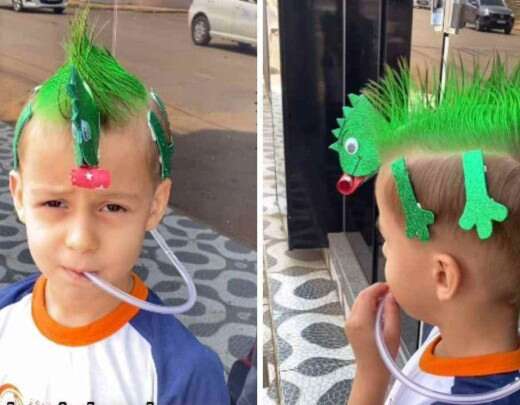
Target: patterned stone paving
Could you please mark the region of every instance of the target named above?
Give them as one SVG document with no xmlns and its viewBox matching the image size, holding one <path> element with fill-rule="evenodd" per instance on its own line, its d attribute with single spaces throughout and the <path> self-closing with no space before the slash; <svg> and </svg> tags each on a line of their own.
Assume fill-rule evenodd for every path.
<svg viewBox="0 0 520 405">
<path fill-rule="evenodd" d="M 185 216 L 174 213 L 169 209 L 159 229 L 168 244 L 185 265 L 195 282 L 199 296 L 196 304 L 188 313 L 177 316 L 200 340 L 218 353 L 228 373 L 234 360 L 246 356 L 256 339 L 256 310 L 257 306 L 256 269 L 257 256 L 255 252 L 199 223 Z M 11 141 L 13 134 L 12 127 L 0 122 L 0 287 L 20 279 L 37 270 L 34 265 L 26 243 L 25 228 L 16 220 L 8 188 L 8 174 L 11 167 Z M 185 301 L 187 291 L 182 281 L 152 237 L 148 235 L 144 243 L 142 254 L 135 270 L 146 283 L 151 288 L 169 305 Z"/>
<path fill-rule="evenodd" d="M 270 369 L 278 371 L 279 385 L 274 374 L 270 373 L 271 380 L 266 395 L 267 403 L 313 405 L 343 404 L 347 398 L 355 368 L 353 353 L 343 333 L 344 316 L 339 300 L 336 286 L 319 250 L 289 251 L 284 221 L 285 203 L 283 182 L 277 178 L 283 165 L 279 160 L 284 154 L 278 150 L 282 145 L 281 95 L 273 91 L 271 102 L 265 101 L 264 118 L 264 276 L 267 280 L 267 288 L 269 304 L 264 306 L 264 324 L 271 328 L 268 334 L 264 336 L 264 353 L 272 353 L 268 359 Z"/>
</svg>

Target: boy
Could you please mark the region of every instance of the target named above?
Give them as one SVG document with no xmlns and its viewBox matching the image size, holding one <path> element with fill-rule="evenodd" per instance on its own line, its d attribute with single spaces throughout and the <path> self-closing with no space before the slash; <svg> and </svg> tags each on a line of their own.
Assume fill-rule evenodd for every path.
<svg viewBox="0 0 520 405">
<path fill-rule="evenodd" d="M 370 286 L 357 297 L 346 324 L 346 333 L 356 356 L 357 369 L 348 405 L 389 405 L 442 404 L 417 394 L 396 381 L 385 401 L 390 376 L 379 356 L 374 339 L 375 316 L 379 301 L 389 292 L 385 300 L 385 339 L 392 353 L 396 355 L 400 342 L 399 306 L 411 316 L 436 326 L 435 330 L 404 367 L 403 372 L 417 383 L 431 389 L 449 394 L 485 393 L 506 385 L 520 378 L 520 353 L 518 331 L 520 296 L 520 273 L 518 266 L 520 239 L 520 162 L 517 157 L 520 116 L 520 76 L 518 66 L 509 76 L 499 60 L 495 60 L 488 78 L 477 71 L 471 83 L 461 81 L 459 76 L 451 76 L 441 102 L 418 97 L 415 105 L 402 96 L 414 91 L 409 88 L 408 72 L 388 73 L 383 82 L 370 86 L 362 99 L 356 99 L 352 110 L 347 110 L 336 149 L 343 145 L 342 166 L 346 173 L 341 180 L 349 183 L 340 187 L 350 193 L 362 183 L 361 177 L 370 176 L 381 167 L 376 183 L 376 198 L 380 213 L 379 226 L 384 240 L 385 270 L 386 282 Z M 520 392 L 493 402 L 493 405 L 520 404 Z M 350 164 L 350 157 L 358 158 L 353 170 Z M 361 116 L 369 122 L 364 129 Z"/>
<path fill-rule="evenodd" d="M 164 107 L 155 94 L 149 95 L 138 79 L 126 72 L 108 52 L 91 44 L 87 29 L 87 10 L 75 18 L 67 48 L 68 60 L 50 79 L 37 89 L 18 120 L 13 141 L 14 169 L 10 175 L 10 189 L 18 217 L 26 226 L 29 249 L 36 265 L 42 274 L 35 274 L 0 291 L 0 400 L 14 399 L 24 404 L 107 404 L 114 405 L 165 404 L 229 404 L 221 362 L 213 352 L 199 343 L 194 336 L 173 317 L 146 312 L 113 298 L 88 281 L 82 273 L 91 272 L 137 298 L 160 304 L 159 298 L 131 271 L 140 254 L 145 233 L 158 225 L 167 207 L 170 192 L 169 165 L 173 144 Z"/>
</svg>

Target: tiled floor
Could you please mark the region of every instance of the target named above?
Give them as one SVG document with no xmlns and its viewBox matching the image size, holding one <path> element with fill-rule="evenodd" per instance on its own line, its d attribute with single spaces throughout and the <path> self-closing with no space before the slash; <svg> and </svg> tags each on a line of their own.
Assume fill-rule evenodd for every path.
<svg viewBox="0 0 520 405">
<path fill-rule="evenodd" d="M 281 143 L 282 130 L 280 94 L 273 93 L 271 102 L 266 100 L 264 110 L 264 275 L 267 280 L 268 304 L 264 306 L 264 324 L 266 319 L 271 331 L 264 340 L 264 353 L 272 353 L 269 360 L 271 369 L 276 368 L 278 373 L 269 377 L 279 377 L 271 380 L 267 394 L 273 403 L 310 405 L 341 404 L 346 400 L 355 368 L 353 354 L 343 333 L 344 315 L 338 299 L 336 286 L 331 277 L 320 250 L 288 251 L 286 231 L 284 227 L 284 198 L 277 195 L 280 184 L 277 180 L 278 168 L 284 165 L 277 161 L 283 155 L 275 150 Z"/>
<path fill-rule="evenodd" d="M 178 317 L 200 340 L 218 353 L 228 373 L 234 360 L 246 356 L 256 339 L 256 310 L 257 306 L 256 269 L 257 256 L 255 252 L 236 242 L 185 216 L 179 215 L 169 210 L 159 229 L 166 241 L 186 267 L 197 285 L 198 301 L 190 311 Z M 16 220 L 8 188 L 8 173 L 11 167 L 11 151 L 12 127 L 0 122 L 0 287 L 20 279 L 37 270 L 34 265 L 25 240 L 25 228 Z M 184 301 L 186 297 L 186 289 L 182 281 L 152 237 L 149 234 L 145 241 L 141 257 L 136 267 L 136 271 L 141 277 L 166 303 L 171 305 Z"/>
</svg>

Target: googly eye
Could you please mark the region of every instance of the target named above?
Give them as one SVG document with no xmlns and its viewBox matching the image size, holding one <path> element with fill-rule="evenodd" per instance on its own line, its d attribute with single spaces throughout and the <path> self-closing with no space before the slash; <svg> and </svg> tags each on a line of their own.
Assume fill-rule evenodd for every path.
<svg viewBox="0 0 520 405">
<path fill-rule="evenodd" d="M 344 143 L 344 148 L 346 152 L 352 155 L 353 155 L 357 152 L 359 148 L 359 144 L 357 139 L 352 137 L 350 138 L 348 138 Z"/>
</svg>

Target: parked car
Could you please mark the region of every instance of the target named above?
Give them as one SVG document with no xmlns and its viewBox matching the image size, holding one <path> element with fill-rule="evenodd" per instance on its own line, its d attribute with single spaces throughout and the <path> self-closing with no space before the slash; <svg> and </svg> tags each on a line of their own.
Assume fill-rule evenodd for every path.
<svg viewBox="0 0 520 405">
<path fill-rule="evenodd" d="M 193 42 L 197 45 L 206 45 L 215 37 L 223 38 L 235 41 L 242 45 L 256 45 L 257 41 L 256 36 L 257 6 L 257 0 L 194 0 L 189 9 L 189 25 Z"/>
<path fill-rule="evenodd" d="M 414 7 L 421 8 L 426 8 L 430 9 L 431 7 L 431 0 L 414 0 L 413 3 Z"/>
<path fill-rule="evenodd" d="M 52 9 L 54 13 L 59 14 L 63 13 L 68 4 L 68 0 L 0 0 L 0 5 L 4 5 L 11 6 L 14 11 L 20 12 L 26 9 Z"/>
<path fill-rule="evenodd" d="M 474 24 L 476 29 L 479 31 L 488 31 L 491 29 L 503 29 L 506 34 L 510 34 L 514 26 L 515 20 L 515 16 L 512 11 L 503 0 L 469 0 L 464 4 L 463 11 L 463 18 L 465 23 Z"/>
</svg>

